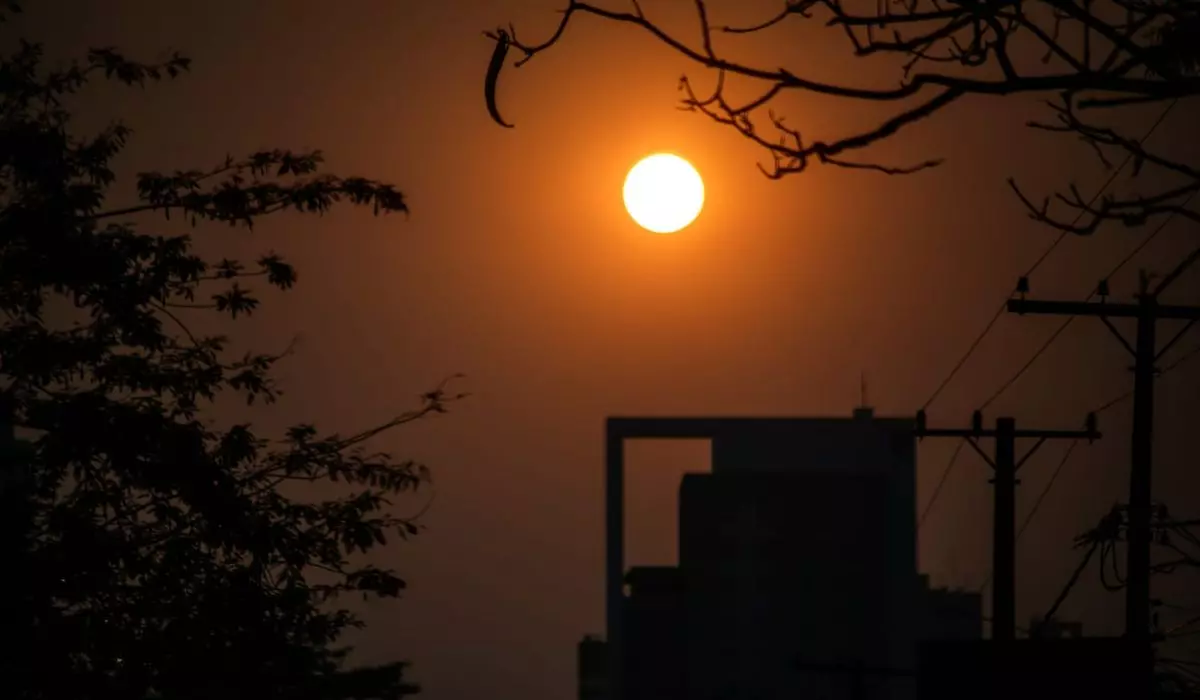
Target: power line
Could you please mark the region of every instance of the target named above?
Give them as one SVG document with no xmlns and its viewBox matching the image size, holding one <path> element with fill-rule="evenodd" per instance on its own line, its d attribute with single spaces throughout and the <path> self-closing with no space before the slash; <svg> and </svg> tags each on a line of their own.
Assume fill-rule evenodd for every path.
<svg viewBox="0 0 1200 700">
<path fill-rule="evenodd" d="M 995 574 L 992 589 L 993 639 L 1013 639 L 1016 608 L 1015 572 L 1016 538 L 1016 491 L 1018 470 L 1047 440 L 1092 441 L 1100 437 L 1093 420 L 1089 418 L 1083 430 L 1053 430 L 1019 427 L 1013 417 L 998 417 L 993 428 L 983 428 L 980 413 L 975 414 L 969 428 L 929 427 L 924 412 L 918 412 L 914 434 L 919 437 L 956 438 L 973 447 L 993 471 L 993 519 L 992 568 Z M 993 438 L 993 453 L 990 457 L 978 448 L 977 440 L 981 438 Z M 1020 457 L 1017 452 L 1017 442 L 1022 439 L 1033 439 L 1037 442 Z"/>
<path fill-rule="evenodd" d="M 921 410 L 926 410 L 957 374 L 989 334 L 1006 310 L 1011 293 L 1004 301 L 982 331 L 924 404 Z M 1073 317 L 1069 317 L 1043 344 L 1029 361 L 1013 376 L 985 401 L 980 410 L 990 405 L 1012 386 L 1037 361 L 1072 322 Z M 931 497 L 918 521 L 918 532 L 940 497 L 943 488 L 954 468 L 963 444 L 961 442 L 950 459 Z M 1111 185 L 1119 174 L 1133 159 L 1132 151 L 1109 176 L 1073 220 L 1072 225 L 1078 223 L 1090 207 Z M 1173 211 L 1152 233 L 1123 258 L 1108 276 L 1112 276 L 1131 260 L 1155 238 L 1176 215 Z M 1047 259 L 1066 237 L 1068 231 L 1062 231 L 1024 274 L 1027 279 Z M 1152 136 L 1178 102 L 1176 98 L 1168 104 L 1138 142 L 1139 146 Z M 1190 195 L 1183 206 L 1192 200 Z M 1089 299 L 1096 293 L 1094 289 Z"/>
<path fill-rule="evenodd" d="M 918 520 L 917 528 L 918 532 L 927 519 L 943 488 L 962 450 L 966 444 L 965 439 L 958 443 L 947 464 L 931 497 Z"/>
<path fill-rule="evenodd" d="M 1007 296 L 1004 301 L 980 334 L 976 338 L 969 347 L 964 355 L 959 359 L 950 372 L 942 381 L 922 407 L 925 410 L 941 393 L 976 350 L 1005 312 L 1008 298 Z"/>
<path fill-rule="evenodd" d="M 948 374 L 940 383 L 922 407 L 926 410 L 957 374 L 991 331 L 1005 311 L 1008 298 L 1006 297 L 996 312 Z M 1111 172 L 1109 176 L 1072 221 L 1072 226 L 1078 223 L 1091 206 L 1111 185 L 1119 174 L 1133 159 L 1133 154 L 1129 153 L 1119 166 Z M 1067 236 L 1068 231 L 1062 231 L 1035 261 L 1022 277 L 1030 277 L 1054 251 Z M 1144 135 L 1137 142 L 1139 146 L 1152 136 L 1178 102 L 1178 98 L 1170 102 Z"/>
<path fill-rule="evenodd" d="M 1034 506 L 1023 522 L 1016 536 L 1018 540 L 1032 520 L 1071 456 L 1077 442 L 1073 442 L 1066 451 L 1062 459 L 1055 469 L 1050 479 L 1036 500 Z M 918 531 L 926 521 L 966 443 L 961 440 L 952 454 L 929 501 L 923 510 L 917 525 Z M 1162 368 L 1159 376 L 1166 375 L 1200 354 L 1200 346 L 1196 346 Z M 1108 410 L 1133 396 L 1133 390 L 1128 390 L 1095 408 L 1092 412 L 1098 414 Z M 990 572 L 981 589 L 986 588 L 991 578 Z"/>
<path fill-rule="evenodd" d="M 989 406 L 1008 390 L 1027 372 L 1074 320 L 1074 316 L 1066 318 L 1063 322 L 1044 342 L 1027 362 L 984 402 L 976 409 L 981 411 Z M 1104 279 L 1110 278 L 1118 272 L 1162 232 L 1178 213 L 1173 211 L 1146 237 L 1117 264 Z M 1132 395 L 1132 389 L 1095 412 L 1099 412 Z M 949 471 L 954 468 L 954 460 L 951 461 L 942 477 L 943 483 L 949 475 Z M 1181 203 L 1181 208 L 1186 207 L 1195 195 L 1195 190 Z M 926 511 L 932 508 L 940 492 L 939 489 L 926 507 Z M 1084 301 L 1089 301 L 1097 294 L 1095 289 Z M 980 336 L 972 347 L 977 346 L 984 336 Z M 996 318 L 987 327 L 994 325 Z M 964 357 L 959 366 L 966 362 Z"/>
<path fill-rule="evenodd" d="M 1180 356 L 1173 362 L 1163 367 L 1159 373 L 1160 377 L 1175 369 L 1194 357 L 1200 354 L 1200 346 L 1197 346 Z M 1132 388 L 1102 404 L 1092 412 L 1097 413 L 1103 412 L 1128 399 L 1134 394 Z"/>
<path fill-rule="evenodd" d="M 1160 357 L 1200 320 L 1200 305 L 1163 304 L 1160 300 L 1164 291 L 1200 259 L 1200 247 L 1186 256 L 1151 289 L 1149 276 L 1143 271 L 1136 300 L 1132 303 L 1107 300 L 1108 283 L 1101 281 L 1098 301 L 1030 300 L 1022 297 L 1009 300 L 1008 311 L 1018 314 L 1073 316 L 1101 319 L 1134 358 L 1134 388 L 1130 454 L 1126 565 L 1127 581 L 1120 581 L 1125 593 L 1125 636 L 1146 643 L 1152 630 L 1152 616 L 1150 576 L 1157 567 L 1152 566 L 1152 546 L 1154 542 L 1154 505 L 1152 492 L 1154 440 L 1154 389 Z M 1189 321 L 1161 349 L 1157 339 L 1160 323 L 1172 320 Z M 1111 323 L 1116 318 L 1136 319 L 1136 337 L 1132 342 Z M 993 588 L 998 590 L 1002 575 L 998 570 Z M 1112 554 L 1111 547 L 1101 555 Z"/>
<path fill-rule="evenodd" d="M 1070 443 L 1063 456 L 1058 464 L 1052 473 L 1050 478 L 1036 499 L 1033 506 L 1019 528 L 1016 535 L 1018 541 L 1027 528 L 1037 513 L 1049 492 L 1053 487 L 1058 477 L 1070 459 L 1073 452 L 1078 445 L 1078 440 Z"/>
<path fill-rule="evenodd" d="M 1073 321 L 1077 317 L 1069 316 L 1063 322 L 1047 339 L 1027 362 L 981 405 L 978 410 L 982 410 L 989 406 L 1017 382 L 1048 349 Z M 1170 224 L 1177 214 L 1176 210 L 1172 211 L 1150 234 L 1142 239 L 1103 279 L 1107 280 L 1117 273 L 1148 245 Z M 1181 204 L 1180 208 L 1186 208 L 1197 192 L 1193 191 Z M 1083 301 L 1091 301 L 1097 294 L 1098 290 L 1094 289 Z"/>
<path fill-rule="evenodd" d="M 1068 462 L 1078 442 L 1072 442 L 1051 475 L 1047 483 L 1039 494 L 1033 506 L 1020 527 L 1016 535 L 1018 541 L 1031 522 Z M 1175 361 L 1164 366 L 1160 372 L 1160 377 L 1167 374 L 1200 354 L 1200 346 L 1196 346 L 1178 357 Z M 1105 411 L 1130 398 L 1133 393 L 1131 389 L 1102 404 L 1092 411 L 1097 414 Z M 980 587 L 980 593 L 991 583 L 992 573 L 990 571 Z M 931 505 L 926 507 L 926 516 Z M 948 474 L 943 474 L 943 482 Z"/>
<path fill-rule="evenodd" d="M 1052 620 L 1055 616 L 1062 604 L 1067 598 L 1078 581 L 1092 558 L 1100 547 L 1100 541 L 1094 541 L 1080 562 L 1075 569 L 1061 592 L 1043 618 L 1045 622 Z M 1102 557 L 1101 564 L 1103 564 L 1103 552 Z"/>
<path fill-rule="evenodd" d="M 1015 536 L 1015 540 L 1018 542 L 1039 510 L 1044 501 L 1078 445 L 1078 441 L 1073 441 L 1069 445 L 1059 462 L 1053 471 L 1048 481 L 1036 499 L 1033 506 L 1023 521 Z M 983 592 L 991 582 L 994 573 L 991 569 L 979 587 L 979 592 Z"/>
<path fill-rule="evenodd" d="M 1109 401 L 1101 405 L 1095 412 L 1098 413 L 1105 411 L 1133 396 L 1133 390 L 1131 389 Z"/>
<path fill-rule="evenodd" d="M 1047 339 L 1027 362 L 997 390 L 985 401 L 979 406 L 978 410 L 982 410 L 988 407 L 1012 386 L 1048 349 L 1070 324 L 1074 317 L 1068 317 Z"/>
</svg>

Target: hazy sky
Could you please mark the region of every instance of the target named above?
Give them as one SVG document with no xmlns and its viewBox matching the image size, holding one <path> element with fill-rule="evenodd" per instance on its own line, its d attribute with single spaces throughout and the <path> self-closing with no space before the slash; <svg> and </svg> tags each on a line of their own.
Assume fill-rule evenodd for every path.
<svg viewBox="0 0 1200 700">
<path fill-rule="evenodd" d="M 1036 101 L 968 101 L 904 133 L 881 153 L 910 160 L 948 155 L 941 169 L 906 178 L 824 169 L 770 183 L 754 167 L 763 154 L 728 130 L 676 109 L 678 76 L 690 67 L 637 30 L 581 19 L 556 49 L 502 76 L 499 103 L 513 130 L 500 129 L 486 116 L 481 85 L 492 46 L 481 31 L 513 20 L 524 39 L 544 36 L 558 20 L 559 0 L 158 2 L 49 0 L 30 3 L 21 33 L 50 41 L 55 56 L 107 44 L 150 59 L 173 47 L 195 58 L 192 75 L 142 91 L 108 88 L 88 92 L 82 123 L 96 127 L 122 117 L 136 130 L 120 171 L 206 167 L 232 154 L 263 148 L 322 148 L 333 170 L 392 181 L 410 197 L 412 217 L 371 218 L 369 211 L 342 208 L 323 218 L 280 217 L 249 234 L 208 227 L 195 234 L 217 256 L 279 250 L 299 267 L 300 283 L 292 293 L 265 295 L 263 311 L 236 329 L 237 340 L 263 350 L 282 348 L 294 333 L 304 341 L 284 370 L 286 398 L 254 421 L 265 430 L 308 419 L 329 430 L 353 430 L 414 405 L 417 394 L 454 371 L 469 375 L 458 386 L 475 394 L 447 416 L 384 437 L 379 447 L 429 462 L 438 494 L 418 540 L 389 546 L 380 558 L 410 579 L 404 601 L 370 605 L 360 648 L 369 659 L 410 658 L 430 700 L 489 698 L 560 700 L 573 695 L 574 644 L 583 633 L 602 631 L 602 425 L 608 414 L 848 415 L 859 399 L 859 372 L 867 372 L 870 402 L 880 413 L 911 415 L 928 397 L 1054 234 L 1030 223 L 1003 181 L 1012 174 L 1037 193 L 1071 180 L 1090 192 L 1106 177 L 1088 151 L 1069 139 L 1030 132 L 1021 125 L 1040 111 Z M 1130 406 L 1125 404 L 1102 415 L 1103 443 L 1077 451 L 1018 548 L 1018 622 L 1045 611 L 1078 561 L 1070 540 L 1125 496 Z M 1031 427 L 1079 427 L 1086 411 L 1129 388 L 1128 358 L 1099 322 L 1080 319 L 993 408 Z M 986 465 L 965 452 L 921 535 L 921 566 L 941 585 L 977 587 L 989 570 L 990 497 Z M 629 556 L 633 563 L 672 562 L 678 475 L 705 466 L 704 445 L 647 443 L 630 448 Z M 651 235 L 630 222 L 621 205 L 622 176 L 639 157 L 662 149 L 691 159 L 707 182 L 707 206 L 694 226 L 672 236 Z M 1024 364 L 1060 320 L 1006 317 L 931 409 L 931 422 L 967 424 L 970 412 Z M 1160 382 L 1156 489 L 1180 512 L 1200 513 L 1200 498 L 1186 480 L 1183 415 L 1197 409 L 1198 360 Z M 1115 228 L 1064 243 L 1031 280 L 1035 297 L 1079 298 L 1136 243 L 1135 233 Z M 808 30 L 801 37 L 786 30 L 726 48 L 747 61 L 869 82 L 873 68 L 850 59 L 840 34 Z M 815 138 L 879 118 L 863 106 L 797 96 L 778 106 Z M 1063 609 L 1096 633 L 1118 630 L 1122 597 L 1103 592 L 1093 571 Z M 1137 261 L 1162 271 L 1197 241 L 1196 230 L 1176 222 Z M 1020 520 L 1067 446 L 1047 445 L 1025 468 L 1018 498 Z M 927 500 L 954 445 L 926 440 L 919 453 L 919 499 Z M 716 23 L 767 17 L 779 2 L 711 2 Z M 646 11 L 693 38 L 691 3 L 643 0 Z M 1180 107 L 1153 138 L 1156 145 L 1171 144 L 1198 115 Z M 1116 295 L 1133 291 L 1136 264 L 1111 282 Z M 1199 273 L 1193 273 L 1173 297 L 1196 303 Z"/>
</svg>

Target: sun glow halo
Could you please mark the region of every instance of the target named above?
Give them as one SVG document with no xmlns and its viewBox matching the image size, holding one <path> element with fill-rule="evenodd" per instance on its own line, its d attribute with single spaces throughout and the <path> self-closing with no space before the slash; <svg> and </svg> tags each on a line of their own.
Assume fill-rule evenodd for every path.
<svg viewBox="0 0 1200 700">
<path fill-rule="evenodd" d="M 626 177 L 623 189 L 624 204 L 629 214 L 638 225 L 654 233 L 671 233 L 679 231 L 693 222 L 701 211 L 704 201 L 704 184 L 699 174 L 691 164 L 677 155 L 666 153 L 658 153 L 646 157 L 633 166 Z"/>
</svg>

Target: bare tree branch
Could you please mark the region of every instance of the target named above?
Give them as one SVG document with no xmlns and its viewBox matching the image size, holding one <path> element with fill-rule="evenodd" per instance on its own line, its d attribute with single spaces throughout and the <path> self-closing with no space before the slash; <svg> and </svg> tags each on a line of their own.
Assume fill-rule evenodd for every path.
<svg viewBox="0 0 1200 700">
<path fill-rule="evenodd" d="M 1133 105 L 1200 97 L 1200 0 L 891 0 L 887 2 L 856 2 L 852 0 L 786 0 L 776 15 L 744 27 L 715 22 L 705 0 L 693 0 L 700 36 L 694 43 L 667 32 L 635 2 L 632 11 L 621 11 L 578 0 L 569 0 L 555 31 L 543 42 L 522 41 L 510 30 L 511 48 L 519 53 L 518 68 L 560 42 L 572 20 L 584 16 L 640 28 L 700 68 L 717 74 L 714 88 L 700 96 L 686 74 L 680 81 L 683 109 L 697 112 L 764 148 L 771 164 L 759 168 L 773 180 L 804 171 L 813 163 L 893 174 L 910 174 L 938 165 L 943 159 L 931 158 L 908 166 L 870 163 L 870 148 L 898 135 L 909 125 L 938 116 L 947 106 L 966 97 L 1043 94 L 1064 97 L 1064 106 L 1053 106 L 1054 121 L 1030 123 L 1030 127 L 1082 137 L 1108 168 L 1114 154 L 1125 154 L 1137 173 L 1147 165 L 1200 184 L 1200 166 L 1181 162 L 1101 123 L 1097 114 Z M 755 65 L 722 55 L 713 34 L 750 35 L 780 26 L 790 18 L 818 22 L 845 34 L 853 57 L 890 56 L 896 59 L 897 81 L 893 86 L 865 85 L 850 79 L 833 83 L 787 67 Z M 1013 186 L 1035 219 L 1064 231 L 1088 236 L 1104 221 L 1117 220 L 1137 226 L 1155 216 L 1170 215 L 1195 220 L 1196 215 L 1181 202 L 1196 188 L 1187 186 L 1081 206 L 1080 198 L 1064 191 L 1037 206 Z M 875 126 L 849 133 L 820 136 L 790 125 L 772 107 L 777 98 L 793 93 L 810 93 L 856 102 L 896 105 L 892 113 Z M 736 105 L 725 96 L 728 80 L 734 77 L 763 85 L 757 97 Z M 1060 221 L 1047 210 L 1050 200 L 1075 208 L 1088 220 L 1076 225 Z"/>
</svg>

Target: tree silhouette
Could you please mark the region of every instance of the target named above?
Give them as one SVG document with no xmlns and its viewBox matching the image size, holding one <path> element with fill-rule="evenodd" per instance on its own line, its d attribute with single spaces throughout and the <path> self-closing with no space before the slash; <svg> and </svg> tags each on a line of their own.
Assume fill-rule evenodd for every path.
<svg viewBox="0 0 1200 700">
<path fill-rule="evenodd" d="M 5 590 L 0 606 L 5 650 L 0 656 L 0 695 L 6 698 L 279 698 L 312 700 L 398 698 L 418 691 L 405 677 L 405 663 L 353 668 L 342 636 L 361 622 L 336 601 L 344 592 L 396 598 L 406 585 L 395 573 L 356 561 L 371 548 L 418 532 L 416 521 L 391 514 L 389 496 L 414 490 L 428 477 L 424 466 L 364 451 L 373 436 L 445 409 L 454 398 L 442 384 L 408 413 L 353 435 L 320 435 L 308 424 L 270 442 L 244 425 L 215 429 L 204 412 L 222 394 L 268 403 L 279 395 L 270 372 L 285 353 L 229 356 L 227 337 L 196 334 L 185 323 L 191 313 L 248 317 L 260 304 L 249 285 L 255 280 L 286 290 L 296 282 L 295 270 L 278 255 L 266 254 L 252 264 L 201 258 L 188 235 L 155 235 L 133 225 L 134 218 L 250 227 L 261 217 L 284 211 L 319 213 L 342 201 L 386 212 L 407 212 L 405 199 L 391 184 L 320 174 L 321 154 L 268 151 L 226 160 L 212 169 L 138 175 L 139 202 L 123 208 L 104 208 L 115 176 L 109 165 L 130 134 L 121 124 L 84 138 L 73 133 L 67 99 L 97 77 L 137 86 L 179 75 L 190 63 L 178 54 L 158 64 L 134 63 L 112 49 L 99 49 L 62 69 L 45 69 L 39 44 L 24 43 L 0 60 L 0 428 L 0 512 Z M 316 501 L 289 494 L 293 484 L 338 482 Z M 20 8 L 5 3 L 4 20 Z"/>
<path fill-rule="evenodd" d="M 699 33 L 689 40 L 671 34 L 647 16 L 636 0 L 630 0 L 628 11 L 616 11 L 585 2 L 570 0 L 556 31 L 543 43 L 524 42 L 509 28 L 510 51 L 518 53 L 517 67 L 556 44 L 574 18 L 585 15 L 639 27 L 714 75 L 713 88 L 699 91 L 689 77 L 682 77 L 683 108 L 701 113 L 764 148 L 772 162 L 761 170 L 772 179 L 804 171 L 813 163 L 907 175 L 940 164 L 940 157 L 913 164 L 887 165 L 863 159 L 870 148 L 965 97 L 1040 94 L 1054 97 L 1052 120 L 1030 126 L 1074 134 L 1093 146 L 1107 165 L 1110 153 L 1122 151 L 1137 169 L 1149 164 L 1177 182 L 1153 192 L 1089 202 L 1071 187 L 1053 197 L 1076 215 L 1070 221 L 1055 213 L 1049 197 L 1038 205 L 1017 189 L 1033 218 L 1067 232 L 1088 236 L 1104 221 L 1116 220 L 1134 227 L 1163 214 L 1200 220 L 1185 204 L 1200 188 L 1200 167 L 1146 147 L 1140 138 L 1123 133 L 1104 119 L 1124 106 L 1171 102 L 1200 95 L 1200 3 L 1196 0 L 842 0 L 787 0 L 776 15 L 746 27 L 714 24 L 704 0 L 694 0 Z M 893 88 L 864 87 L 851 78 L 841 83 L 808 78 L 803 70 L 743 63 L 723 56 L 715 46 L 722 34 L 751 35 L 797 20 L 818 21 L 845 34 L 852 58 L 891 58 L 898 82 Z M 820 140 L 788 124 L 770 106 L 782 94 L 806 93 L 895 106 L 890 116 L 873 128 Z M 736 103 L 727 97 L 726 84 L 732 77 L 763 86 L 756 98 Z"/>
</svg>

